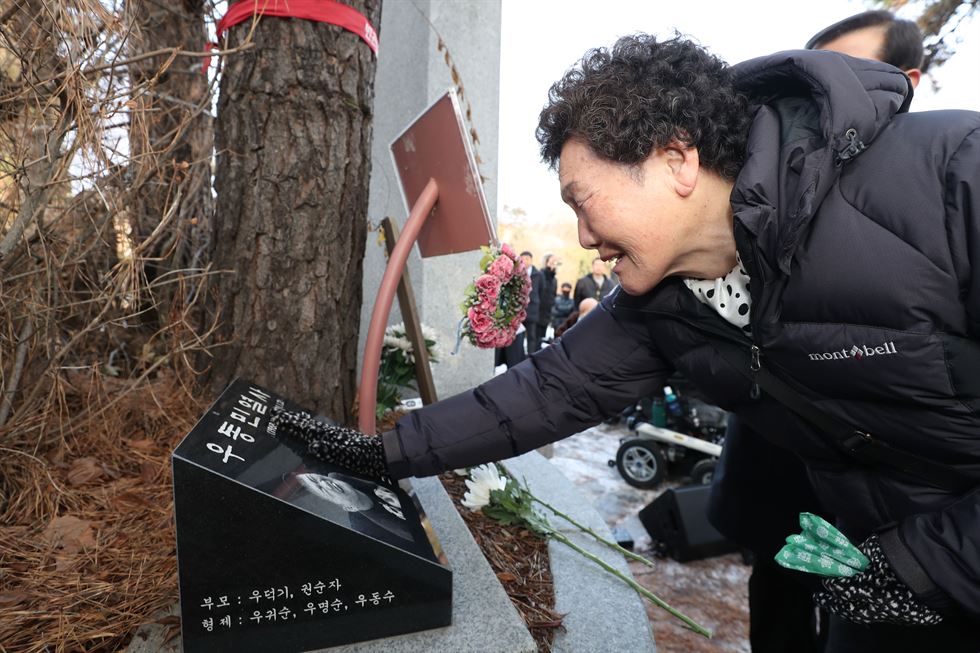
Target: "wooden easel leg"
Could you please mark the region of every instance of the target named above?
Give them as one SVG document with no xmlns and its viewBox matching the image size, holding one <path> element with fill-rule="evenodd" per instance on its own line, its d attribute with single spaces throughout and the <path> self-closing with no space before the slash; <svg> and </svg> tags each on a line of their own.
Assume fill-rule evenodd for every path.
<svg viewBox="0 0 980 653">
<path fill-rule="evenodd" d="M 389 314 L 411 251 L 426 220 L 438 200 L 438 184 L 431 177 L 409 212 L 404 232 L 395 243 L 383 274 L 369 324 L 362 363 L 362 372 L 358 392 L 358 428 L 364 434 L 375 434 L 376 428 L 377 384 L 385 330 Z"/>
<path fill-rule="evenodd" d="M 427 405 L 437 402 L 437 397 L 431 371 L 428 352 L 423 336 L 413 289 L 410 280 L 409 272 L 407 266 L 403 271 L 397 287 L 397 296 L 407 336 L 413 347 L 417 385 L 423 404 Z M 386 250 L 390 256 L 400 235 L 400 230 L 397 224 L 390 218 L 384 218 L 381 223 L 384 233 Z"/>
</svg>

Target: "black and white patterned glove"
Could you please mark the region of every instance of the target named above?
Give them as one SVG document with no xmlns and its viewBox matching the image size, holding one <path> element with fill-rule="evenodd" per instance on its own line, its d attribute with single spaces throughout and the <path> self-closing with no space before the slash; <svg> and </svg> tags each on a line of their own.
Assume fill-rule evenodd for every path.
<svg viewBox="0 0 980 653">
<path fill-rule="evenodd" d="M 306 442 L 308 452 L 321 461 L 341 466 L 358 474 L 378 479 L 388 484 L 392 483 L 385 459 L 382 438 L 378 436 L 368 436 L 352 429 L 327 424 L 316 419 L 306 411 L 289 411 L 280 408 L 273 409 L 270 421 L 276 425 L 277 436 L 285 435 Z"/>
<path fill-rule="evenodd" d="M 859 547 L 869 559 L 869 564 L 862 573 L 848 577 L 833 577 L 822 580 L 825 590 L 814 595 L 815 602 L 837 616 L 854 623 L 865 624 L 884 622 L 909 625 L 934 625 L 942 622 L 942 616 L 926 605 L 917 600 L 909 588 L 896 577 L 881 548 L 877 535 L 873 535 Z"/>
</svg>

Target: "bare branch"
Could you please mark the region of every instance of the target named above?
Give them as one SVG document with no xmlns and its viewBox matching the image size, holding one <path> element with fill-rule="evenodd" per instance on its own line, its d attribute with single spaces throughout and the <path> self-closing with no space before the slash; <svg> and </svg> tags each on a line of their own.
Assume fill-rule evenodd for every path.
<svg viewBox="0 0 980 653">
<path fill-rule="evenodd" d="M 65 135 L 65 122 L 60 122 L 44 145 L 46 154 L 37 166 L 28 166 L 28 186 L 16 220 L 0 242 L 0 267 L 5 267 L 6 260 L 19 241 L 29 223 L 36 219 L 37 215 L 43 208 L 62 155 L 61 148 Z M 36 170 L 35 175 L 30 173 Z"/>
<path fill-rule="evenodd" d="M 10 413 L 14 395 L 17 391 L 23 370 L 29 344 L 34 332 L 33 320 L 28 316 L 19 335 L 14 365 L 9 382 L 4 386 L 2 401 L 0 401 L 0 428 L 5 424 Z"/>
</svg>

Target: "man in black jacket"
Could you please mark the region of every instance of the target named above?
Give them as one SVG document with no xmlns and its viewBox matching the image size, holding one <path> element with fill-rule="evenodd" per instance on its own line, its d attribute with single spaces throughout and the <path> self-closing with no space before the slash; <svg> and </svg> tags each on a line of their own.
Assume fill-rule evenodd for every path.
<svg viewBox="0 0 980 653">
<path fill-rule="evenodd" d="M 585 275 L 577 281 L 573 293 L 573 306 L 578 307 L 584 299 L 591 298 L 598 301 L 609 294 L 613 290 L 614 285 L 606 274 L 606 267 L 604 262 L 601 257 L 595 257 L 591 264 L 592 268 L 591 273 Z"/>
<path fill-rule="evenodd" d="M 871 561 L 864 573 L 824 581 L 816 599 L 831 612 L 828 646 L 834 653 L 925 651 L 977 653 L 980 642 L 980 114 L 962 111 L 907 113 L 912 91 L 908 76 L 886 64 L 816 50 L 783 52 L 730 67 L 688 40 L 635 35 L 590 52 L 551 89 L 537 128 L 543 159 L 559 169 L 560 194 L 577 215 L 580 243 L 614 264 L 621 286 L 551 347 L 471 391 L 412 412 L 381 439 L 345 434 L 323 444 L 371 473 L 422 476 L 523 453 L 596 424 L 680 372 L 709 398 L 770 442 L 798 456 L 821 504 L 836 517 L 836 525 Z M 837 443 L 819 421 L 790 408 L 769 389 L 789 388 L 830 421 L 848 425 L 848 437 Z M 766 477 L 770 461 L 740 457 L 743 473 Z"/>
<path fill-rule="evenodd" d="M 541 342 L 546 324 L 540 322 L 540 308 L 542 297 L 543 276 L 541 271 L 533 265 L 533 254 L 529 251 L 524 251 L 520 255 L 528 271 L 531 287 L 528 303 L 526 309 L 526 317 L 523 323 L 526 329 L 527 354 L 529 355 L 541 349 Z"/>
<path fill-rule="evenodd" d="M 543 338 L 552 317 L 552 309 L 555 303 L 558 287 L 557 276 L 557 268 L 561 263 L 559 257 L 549 253 L 543 259 L 541 293 L 538 324 Z"/>
</svg>

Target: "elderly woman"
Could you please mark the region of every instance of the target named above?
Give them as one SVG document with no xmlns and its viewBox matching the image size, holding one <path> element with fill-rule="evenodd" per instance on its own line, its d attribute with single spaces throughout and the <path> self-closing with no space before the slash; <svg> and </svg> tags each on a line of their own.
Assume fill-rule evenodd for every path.
<svg viewBox="0 0 980 653">
<path fill-rule="evenodd" d="M 418 477 L 523 453 L 596 424 L 680 371 L 706 395 L 790 460 L 801 460 L 816 494 L 843 533 L 866 553 L 872 563 L 859 576 L 825 582 L 817 601 L 831 610 L 830 651 L 980 651 L 980 241 L 980 114 L 969 112 L 906 113 L 913 92 L 907 76 L 888 65 L 827 52 L 785 52 L 730 67 L 689 41 L 638 35 L 590 52 L 551 89 L 537 132 L 544 160 L 559 170 L 561 196 L 577 215 L 580 243 L 614 264 L 621 286 L 551 347 L 477 388 L 408 415 L 382 441 L 339 430 L 324 434 L 321 454 L 368 473 Z M 770 460 L 739 457 L 739 438 L 728 442 L 725 455 L 743 478 L 765 477 Z"/>
</svg>

